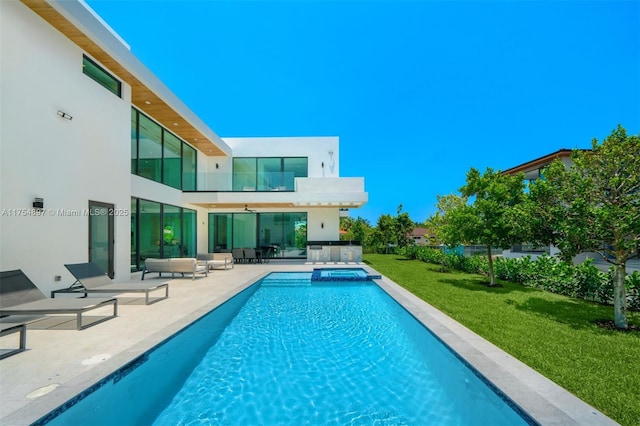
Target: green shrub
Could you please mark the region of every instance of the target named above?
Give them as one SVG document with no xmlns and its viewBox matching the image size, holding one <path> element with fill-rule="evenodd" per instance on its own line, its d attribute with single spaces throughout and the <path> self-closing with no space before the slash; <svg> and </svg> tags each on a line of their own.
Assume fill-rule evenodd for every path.
<svg viewBox="0 0 640 426">
<path fill-rule="evenodd" d="M 583 263 L 575 266 L 561 261 L 554 257 L 543 255 L 534 260 L 529 256 L 521 258 L 497 258 L 494 264 L 494 270 L 497 278 L 516 283 L 571 297 L 589 300 L 607 304 L 613 304 L 613 267 L 606 274 L 593 265 L 593 259 L 588 259 Z M 453 253 L 446 253 L 442 250 L 437 248 L 416 246 L 410 246 L 398 250 L 400 254 L 410 259 L 414 259 L 433 264 L 441 265 L 448 269 L 460 270 L 465 272 L 486 275 L 489 268 L 486 256 L 476 255 L 469 257 Z M 640 275 L 637 271 L 628 275 L 626 279 L 628 310 L 640 310 Z"/>
</svg>

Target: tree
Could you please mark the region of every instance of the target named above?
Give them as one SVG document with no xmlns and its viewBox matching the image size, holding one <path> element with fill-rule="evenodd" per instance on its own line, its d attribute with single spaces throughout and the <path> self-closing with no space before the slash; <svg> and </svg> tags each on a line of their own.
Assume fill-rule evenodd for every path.
<svg viewBox="0 0 640 426">
<path fill-rule="evenodd" d="M 340 240 L 344 240 L 348 241 L 353 239 L 352 234 L 352 228 L 355 222 L 354 218 L 348 217 L 340 217 Z"/>
<path fill-rule="evenodd" d="M 605 261 L 614 266 L 614 321 L 617 328 L 626 329 L 628 325 L 626 315 L 626 263 L 631 258 L 637 256 L 640 243 L 640 135 L 628 136 L 624 128 L 618 126 L 600 145 L 597 139 L 592 140 L 592 150 L 575 150 L 572 155 L 573 165 L 569 168 L 557 160 L 544 171 L 543 177 L 532 184 L 530 193 L 533 215 L 544 215 L 547 223 L 534 225 L 533 237 L 541 242 L 555 244 L 561 251 L 563 259 L 568 260 L 577 254 L 586 251 L 599 253 Z"/>
<path fill-rule="evenodd" d="M 470 211 L 462 211 L 469 223 L 460 224 L 464 239 L 486 245 L 489 269 L 490 286 L 495 286 L 495 281 L 492 253 L 492 247 L 507 248 L 522 239 L 517 233 L 518 228 L 512 221 L 513 215 L 511 211 L 524 201 L 524 175 L 520 173 L 515 175 L 505 175 L 488 167 L 482 176 L 477 169 L 473 168 L 467 173 L 466 184 L 459 190 L 464 197 L 475 197 Z"/>
<path fill-rule="evenodd" d="M 354 219 L 350 217 L 340 217 L 340 228 L 341 232 L 340 239 L 347 241 L 359 241 L 364 246 L 368 239 L 368 236 L 371 232 L 371 227 L 368 220 L 358 217 Z"/>
<path fill-rule="evenodd" d="M 453 194 L 443 196 L 437 195 L 437 210 L 427 221 L 427 227 L 434 234 L 437 244 L 451 248 L 455 247 L 461 244 L 468 243 L 465 239 L 468 233 L 464 231 L 465 227 L 475 221 L 473 210 L 467 203 L 469 199 Z M 445 258 L 443 255 L 442 266 L 443 272 L 445 268 Z"/>
<path fill-rule="evenodd" d="M 474 220 L 472 210 L 468 204 L 468 198 L 459 196 L 455 194 L 444 195 L 446 196 L 437 195 L 437 210 L 434 215 L 430 218 L 430 226 L 436 238 L 438 244 L 441 244 L 451 248 L 469 242 L 464 239 L 468 233 L 464 231 L 465 225 Z"/>
<path fill-rule="evenodd" d="M 413 242 L 411 234 L 415 226 L 414 222 L 410 218 L 408 212 L 402 212 L 403 205 L 401 203 L 397 208 L 397 216 L 394 221 L 395 229 L 395 233 L 396 241 L 399 247 L 405 247 Z"/>
<path fill-rule="evenodd" d="M 360 217 L 357 217 L 352 226 L 350 231 L 353 240 L 358 241 L 364 245 L 368 238 L 367 237 L 371 230 L 371 226 L 367 220 Z"/>
<path fill-rule="evenodd" d="M 377 234 L 381 241 L 380 242 L 384 244 L 385 248 L 385 253 L 388 253 L 389 246 L 393 240 L 395 230 L 394 221 L 392 217 L 388 214 L 384 214 L 379 217 L 377 224 Z"/>
</svg>

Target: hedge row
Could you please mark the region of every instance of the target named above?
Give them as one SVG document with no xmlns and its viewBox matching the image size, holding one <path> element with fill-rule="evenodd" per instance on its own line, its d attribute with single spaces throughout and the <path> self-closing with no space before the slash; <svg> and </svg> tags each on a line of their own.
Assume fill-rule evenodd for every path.
<svg viewBox="0 0 640 426">
<path fill-rule="evenodd" d="M 560 261 L 554 257 L 544 255 L 533 261 L 530 257 L 516 258 L 497 258 L 494 264 L 494 271 L 497 278 L 521 284 L 527 286 L 534 287 L 575 298 L 584 299 L 606 304 L 613 304 L 613 285 L 614 275 L 612 266 L 607 272 L 603 272 L 593 265 L 590 259 L 579 265 L 571 265 Z M 453 269 L 471 273 L 488 275 L 488 262 L 486 256 L 477 256 L 467 257 L 457 254 L 446 254 L 440 250 L 432 248 L 416 246 L 411 246 L 402 249 L 399 254 L 412 259 L 416 259 L 426 262 L 441 265 L 448 269 Z M 636 271 L 626 276 L 627 308 L 640 311 L 640 274 Z"/>
</svg>

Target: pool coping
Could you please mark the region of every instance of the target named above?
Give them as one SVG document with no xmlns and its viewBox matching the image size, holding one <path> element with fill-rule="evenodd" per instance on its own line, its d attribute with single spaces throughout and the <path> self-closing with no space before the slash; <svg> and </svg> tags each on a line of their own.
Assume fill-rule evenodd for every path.
<svg viewBox="0 0 640 426">
<path fill-rule="evenodd" d="M 614 421 L 566 390 L 454 320 L 365 264 L 357 264 L 370 274 L 381 276 L 373 281 L 393 298 L 481 376 L 505 395 L 519 408 L 541 425 L 617 425 Z M 293 268 L 286 265 L 276 265 L 251 274 L 250 278 L 243 280 L 217 295 L 213 299 L 167 325 L 84 373 L 72 378 L 46 397 L 38 398 L 1 418 L 0 423 L 10 425 L 32 424 L 75 397 L 135 360 L 173 335 L 208 313 L 271 272 L 307 271 L 309 267 L 341 267 L 337 265 L 306 263 Z"/>
<path fill-rule="evenodd" d="M 374 281 L 457 355 L 535 421 L 542 425 L 618 425 L 618 423 L 557 384 L 472 331 L 410 292 L 384 276 Z"/>
<path fill-rule="evenodd" d="M 103 381 L 108 380 L 110 376 L 137 359 L 194 322 L 201 318 L 239 293 L 254 284 L 270 272 L 263 272 L 223 293 L 211 301 L 133 345 L 128 349 L 117 354 L 94 367 L 89 374 L 84 374 L 70 380 L 45 398 L 39 398 L 34 400 L 27 405 L 1 418 L 0 425 L 11 425 L 36 424 L 51 413 L 57 410 L 65 411 L 64 404 L 84 393 L 92 393 L 91 388 Z"/>
</svg>

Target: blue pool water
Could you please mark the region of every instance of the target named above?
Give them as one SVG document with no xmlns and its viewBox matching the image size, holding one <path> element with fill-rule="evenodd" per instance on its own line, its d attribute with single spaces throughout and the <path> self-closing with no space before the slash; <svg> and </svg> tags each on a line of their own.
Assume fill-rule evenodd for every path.
<svg viewBox="0 0 640 426">
<path fill-rule="evenodd" d="M 52 424 L 132 425 L 143 424 L 168 425 L 224 424 L 229 425 L 371 424 L 390 425 L 516 425 L 528 423 L 426 329 L 372 281 L 311 281 L 311 273 L 274 273 L 244 291 L 164 343 L 97 385 L 95 391 L 80 396 L 41 421 Z"/>
<path fill-rule="evenodd" d="M 315 268 L 311 276 L 311 281 L 366 281 L 372 279 L 379 279 L 381 275 L 369 275 L 363 268 Z"/>
</svg>

